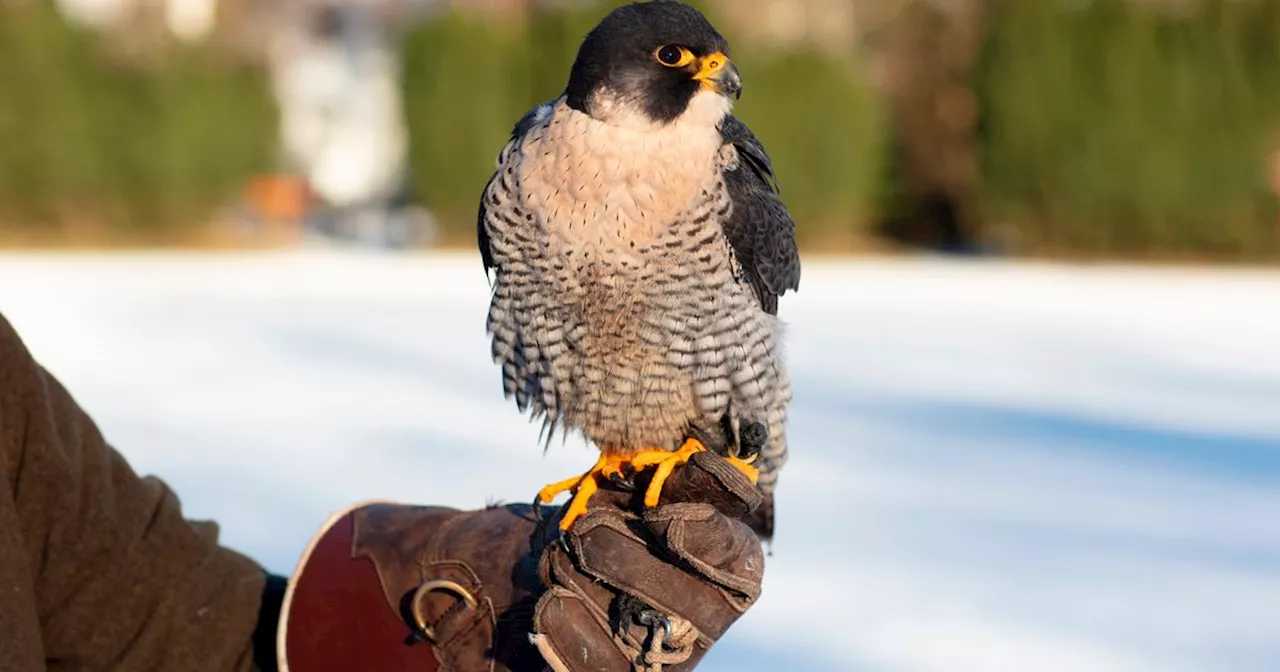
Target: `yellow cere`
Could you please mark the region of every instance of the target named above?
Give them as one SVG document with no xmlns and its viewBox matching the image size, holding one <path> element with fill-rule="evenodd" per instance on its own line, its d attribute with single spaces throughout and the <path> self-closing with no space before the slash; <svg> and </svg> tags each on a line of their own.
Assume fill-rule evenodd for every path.
<svg viewBox="0 0 1280 672">
<path fill-rule="evenodd" d="M 700 67 L 694 78 L 703 81 L 707 80 L 714 76 L 729 63 L 729 58 L 724 54 L 720 52 L 715 53 L 705 57 L 701 60 Z"/>
</svg>

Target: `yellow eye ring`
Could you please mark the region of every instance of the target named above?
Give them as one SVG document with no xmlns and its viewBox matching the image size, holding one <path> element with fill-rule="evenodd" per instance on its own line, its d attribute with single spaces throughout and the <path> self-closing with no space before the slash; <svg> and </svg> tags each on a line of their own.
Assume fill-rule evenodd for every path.
<svg viewBox="0 0 1280 672">
<path fill-rule="evenodd" d="M 695 60 L 695 56 L 689 49 L 675 45 L 665 45 L 657 48 L 654 52 L 654 58 L 661 64 L 667 67 L 676 68 L 687 66 Z"/>
</svg>

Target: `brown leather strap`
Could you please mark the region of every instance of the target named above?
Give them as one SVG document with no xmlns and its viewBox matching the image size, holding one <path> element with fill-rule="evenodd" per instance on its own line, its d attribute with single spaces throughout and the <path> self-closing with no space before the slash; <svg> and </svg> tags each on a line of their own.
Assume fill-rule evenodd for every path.
<svg viewBox="0 0 1280 672">
<path fill-rule="evenodd" d="M 542 660 L 528 640 L 534 603 L 541 590 L 529 538 L 538 526 L 527 506 L 490 507 L 466 512 L 439 507 L 381 505 L 368 507 L 356 515 L 355 554 L 371 557 L 380 572 L 388 604 L 404 604 L 405 597 L 423 589 L 415 605 L 419 618 L 431 627 L 430 637 L 440 664 L 439 672 L 490 672 L 543 669 Z"/>
<path fill-rule="evenodd" d="M 493 662 L 474 659 L 475 653 L 492 651 L 496 622 L 493 601 L 485 592 L 485 585 L 467 562 L 441 558 L 440 542 L 469 515 L 452 508 L 419 506 L 373 505 L 355 512 L 355 537 L 352 551 L 355 556 L 370 558 L 377 569 L 388 605 L 397 605 L 415 622 L 420 619 L 430 644 L 435 647 L 442 672 L 491 672 Z"/>
<path fill-rule="evenodd" d="M 406 643 L 413 629 L 389 607 L 378 571 L 370 558 L 354 555 L 355 516 L 365 507 L 359 507 L 335 516 L 320 532 L 300 561 L 287 590 L 280 620 L 278 643 L 279 664 L 281 672 L 330 672 L 334 670 L 360 670 L 364 672 L 437 672 L 438 664 L 429 645 Z"/>
</svg>

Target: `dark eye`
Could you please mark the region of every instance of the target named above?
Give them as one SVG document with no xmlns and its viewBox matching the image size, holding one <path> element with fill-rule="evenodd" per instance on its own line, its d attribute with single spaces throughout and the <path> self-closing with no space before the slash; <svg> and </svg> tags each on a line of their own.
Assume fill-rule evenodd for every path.
<svg viewBox="0 0 1280 672">
<path fill-rule="evenodd" d="M 659 48 L 656 52 L 656 57 L 658 61 L 664 65 L 671 67 L 678 67 L 686 63 L 685 58 L 686 50 L 674 45 L 667 45 Z"/>
</svg>

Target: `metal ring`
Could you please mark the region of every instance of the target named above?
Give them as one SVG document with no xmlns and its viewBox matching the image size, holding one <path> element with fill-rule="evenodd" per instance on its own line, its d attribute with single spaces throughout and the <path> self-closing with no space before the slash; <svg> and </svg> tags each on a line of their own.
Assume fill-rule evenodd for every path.
<svg viewBox="0 0 1280 672">
<path fill-rule="evenodd" d="M 669 617 L 655 610 L 648 610 L 640 614 L 640 619 L 641 623 L 649 628 L 651 633 L 656 634 L 655 630 L 655 626 L 660 626 L 663 631 L 663 638 L 659 645 L 662 650 L 666 650 L 667 643 L 671 640 L 673 633 L 673 627 Z"/>
<path fill-rule="evenodd" d="M 422 606 L 421 602 L 424 597 L 432 592 L 441 591 L 451 592 L 462 598 L 468 607 L 473 610 L 477 608 L 478 604 L 474 596 L 463 586 L 453 581 L 445 580 L 431 580 L 423 583 L 415 592 L 410 604 L 410 610 L 419 632 L 428 639 L 434 641 L 434 625 L 427 625 L 425 617 L 422 612 Z"/>
</svg>

